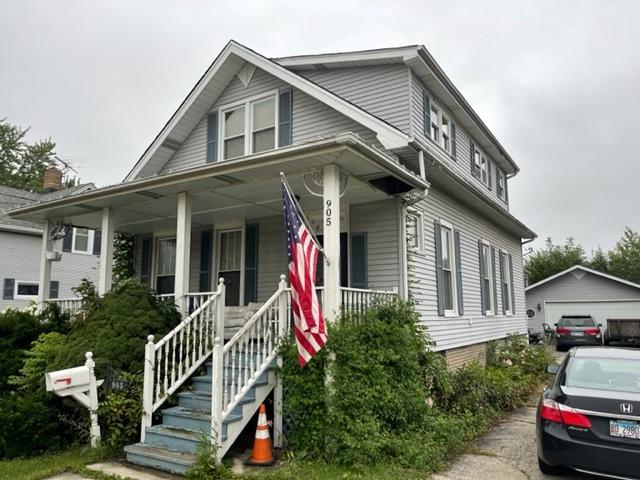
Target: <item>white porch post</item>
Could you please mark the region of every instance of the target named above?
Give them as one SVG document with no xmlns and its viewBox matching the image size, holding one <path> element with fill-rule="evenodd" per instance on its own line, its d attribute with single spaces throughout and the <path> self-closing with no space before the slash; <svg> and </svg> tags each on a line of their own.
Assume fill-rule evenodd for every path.
<svg viewBox="0 0 640 480">
<path fill-rule="evenodd" d="M 114 238 L 114 229 L 113 210 L 109 207 L 104 207 L 102 210 L 101 240 L 98 291 L 99 295 L 103 296 L 111 289 L 112 283 L 113 258 Z"/>
<path fill-rule="evenodd" d="M 177 216 L 176 239 L 176 256 L 175 279 L 175 288 L 174 292 L 177 304 L 183 316 L 187 313 L 188 306 L 186 296 L 189 292 L 190 249 L 191 239 L 191 198 L 187 192 L 180 192 L 177 197 Z"/>
<path fill-rule="evenodd" d="M 323 225 L 324 251 L 327 261 L 324 265 L 324 304 L 323 309 L 328 322 L 334 322 L 339 314 L 341 305 L 340 292 L 340 178 L 340 171 L 338 165 L 325 165 L 323 173 Z"/>
<path fill-rule="evenodd" d="M 40 262 L 39 279 L 39 286 L 37 300 L 38 310 L 41 311 L 46 307 L 45 301 L 49 295 L 51 276 L 51 271 L 52 261 L 47 258 L 47 252 L 52 251 L 53 243 L 50 239 L 50 235 L 52 227 L 51 222 L 46 221 L 43 227 Z"/>
</svg>

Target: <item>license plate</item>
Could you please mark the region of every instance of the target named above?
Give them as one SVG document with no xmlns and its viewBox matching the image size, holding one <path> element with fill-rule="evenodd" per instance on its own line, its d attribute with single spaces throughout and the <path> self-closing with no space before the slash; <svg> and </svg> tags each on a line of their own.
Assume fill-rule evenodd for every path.
<svg viewBox="0 0 640 480">
<path fill-rule="evenodd" d="M 631 421 L 617 420 L 610 420 L 610 436 L 614 437 L 636 439 L 640 440 L 640 424 L 636 422 Z"/>
<path fill-rule="evenodd" d="M 572 331 L 571 334 L 573 336 L 584 336 L 584 332 L 580 331 Z"/>
</svg>

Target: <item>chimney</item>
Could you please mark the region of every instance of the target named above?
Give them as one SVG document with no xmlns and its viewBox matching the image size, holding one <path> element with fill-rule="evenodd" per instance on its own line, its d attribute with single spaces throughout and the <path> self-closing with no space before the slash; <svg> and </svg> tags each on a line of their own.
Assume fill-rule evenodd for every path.
<svg viewBox="0 0 640 480">
<path fill-rule="evenodd" d="M 55 166 L 51 166 L 45 170 L 44 175 L 43 189 L 43 193 L 47 193 L 55 191 L 59 191 L 62 187 L 62 183 L 63 175 L 61 171 L 57 168 Z"/>
</svg>

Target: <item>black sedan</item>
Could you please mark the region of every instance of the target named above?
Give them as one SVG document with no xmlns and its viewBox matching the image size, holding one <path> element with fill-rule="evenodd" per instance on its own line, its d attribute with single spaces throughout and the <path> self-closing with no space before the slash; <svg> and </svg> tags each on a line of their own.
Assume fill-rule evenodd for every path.
<svg viewBox="0 0 640 480">
<path fill-rule="evenodd" d="M 622 479 L 640 479 L 640 351 L 626 348 L 577 347 L 570 350 L 560 366 L 550 366 L 549 371 L 556 374 L 553 384 L 543 392 L 537 411 L 537 450 L 540 470 L 547 474 L 560 474 L 567 467 L 582 472 Z"/>
</svg>

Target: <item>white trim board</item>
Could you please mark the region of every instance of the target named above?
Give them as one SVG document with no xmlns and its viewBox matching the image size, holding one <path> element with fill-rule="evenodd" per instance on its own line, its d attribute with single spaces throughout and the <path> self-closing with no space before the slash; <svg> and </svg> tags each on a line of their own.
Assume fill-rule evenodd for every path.
<svg viewBox="0 0 640 480">
<path fill-rule="evenodd" d="M 582 270 L 589 273 L 629 286 L 640 289 L 640 285 L 614 276 L 597 271 L 581 265 L 576 265 L 549 277 L 525 288 L 525 292 L 527 292 L 542 285 L 554 280 L 566 274 L 576 270 Z"/>
</svg>

